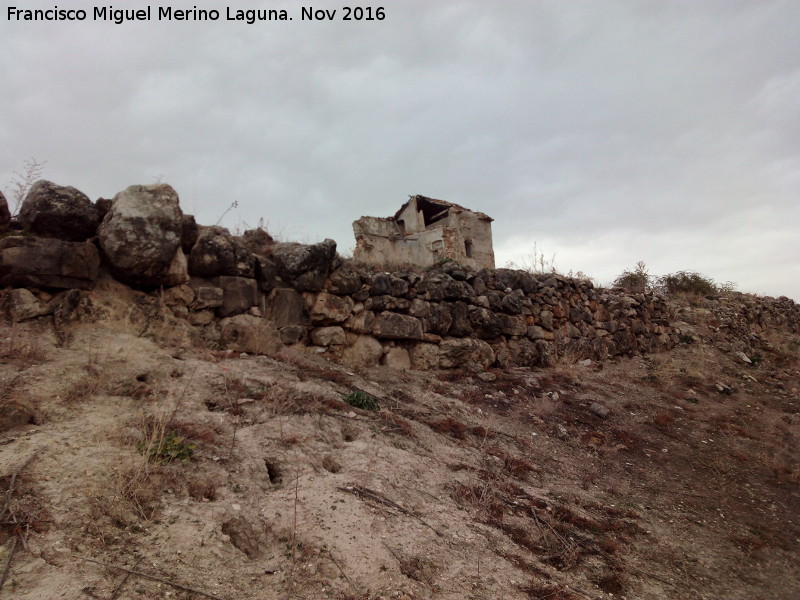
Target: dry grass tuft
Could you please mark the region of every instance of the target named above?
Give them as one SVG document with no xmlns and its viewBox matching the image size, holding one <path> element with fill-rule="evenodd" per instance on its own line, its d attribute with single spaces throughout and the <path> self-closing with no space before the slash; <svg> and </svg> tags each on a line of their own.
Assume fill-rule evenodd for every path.
<svg viewBox="0 0 800 600">
<path fill-rule="evenodd" d="M 0 327 L 0 361 L 12 364 L 21 369 L 27 368 L 36 364 L 44 363 L 49 359 L 48 354 L 37 337 L 22 333 L 17 327 L 12 326 Z"/>
<path fill-rule="evenodd" d="M 526 594 L 530 600 L 583 600 L 583 598 L 572 592 L 566 587 L 561 585 L 532 581 L 519 589 Z"/>
<path fill-rule="evenodd" d="M 388 425 L 388 429 L 383 430 L 386 433 L 396 433 L 408 437 L 413 438 L 417 437 L 411 422 L 401 416 L 389 411 L 383 410 L 380 414 L 381 419 Z"/>
<path fill-rule="evenodd" d="M 466 439 L 466 434 L 468 429 L 466 425 L 450 417 L 447 417 L 438 421 L 428 422 L 428 426 L 434 431 L 438 433 L 445 434 L 460 440 Z"/>
</svg>

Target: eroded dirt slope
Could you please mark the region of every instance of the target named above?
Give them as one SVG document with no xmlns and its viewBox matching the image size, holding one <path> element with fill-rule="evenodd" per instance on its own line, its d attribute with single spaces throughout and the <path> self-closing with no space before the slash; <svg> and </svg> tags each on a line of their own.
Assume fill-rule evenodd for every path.
<svg viewBox="0 0 800 600">
<path fill-rule="evenodd" d="M 0 379 L 5 417 L 31 410 L 35 422 L 0 433 L 2 598 L 29 600 L 48 598 L 403 599 L 650 598 L 765 599 L 800 597 L 800 469 L 798 465 L 800 406 L 797 336 L 777 335 L 760 346 L 750 365 L 737 355 L 697 341 L 669 353 L 580 366 L 564 362 L 549 370 L 400 372 L 379 368 L 354 372 L 291 348 L 269 357 L 173 348 L 136 335 L 118 322 L 77 326 L 64 343 L 42 322 L 4 328 Z"/>
</svg>

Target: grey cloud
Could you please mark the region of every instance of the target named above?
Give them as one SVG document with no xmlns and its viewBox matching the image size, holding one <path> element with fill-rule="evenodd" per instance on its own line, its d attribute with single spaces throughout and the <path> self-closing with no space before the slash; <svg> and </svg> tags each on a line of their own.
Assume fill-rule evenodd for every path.
<svg viewBox="0 0 800 600">
<path fill-rule="evenodd" d="M 227 226 L 256 225 L 261 218 L 286 235 L 304 239 L 336 238 L 342 249 L 352 246 L 351 221 L 364 214 L 389 215 L 412 193 L 449 199 L 493 215 L 498 261 L 519 260 L 537 241 L 556 251 L 561 269 L 580 268 L 607 281 L 642 257 L 662 271 L 695 268 L 755 291 L 800 297 L 797 268 L 800 246 L 791 229 L 800 216 L 797 199 L 800 188 L 800 40 L 795 32 L 800 6 L 793 2 L 719 2 L 389 2 L 386 21 L 367 23 L 271 23 L 249 26 L 224 23 L 68 24 L 17 24 L 0 21 L 0 75 L 7 86 L 0 130 L 0 183 L 29 155 L 48 161 L 46 175 L 100 197 L 160 176 L 177 187 L 185 207 L 205 223 L 216 222 L 234 200 L 240 205 L 223 220 Z M 296 10 L 300 3 L 275 3 L 260 6 Z"/>
</svg>

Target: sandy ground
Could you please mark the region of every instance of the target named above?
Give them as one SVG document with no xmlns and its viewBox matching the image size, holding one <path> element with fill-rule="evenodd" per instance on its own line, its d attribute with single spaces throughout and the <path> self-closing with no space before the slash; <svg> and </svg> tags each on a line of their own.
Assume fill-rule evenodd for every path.
<svg viewBox="0 0 800 600">
<path fill-rule="evenodd" d="M 798 338 L 777 332 L 759 346 L 753 365 L 702 340 L 663 354 L 580 366 L 564 363 L 550 369 L 471 372 L 400 372 L 382 368 L 352 371 L 300 350 L 285 349 L 273 356 L 244 356 L 164 343 L 110 321 L 76 326 L 62 345 L 45 320 L 5 327 L 0 338 L 2 411 L 32 410 L 35 422 L 0 432 L 0 566 L 5 575 L 0 598 L 15 600 L 189 598 L 260 599 L 297 598 L 446 600 L 656 598 L 751 600 L 800 597 L 800 345 Z M 378 402 L 380 410 L 366 410 L 345 403 L 368 397 Z"/>
</svg>

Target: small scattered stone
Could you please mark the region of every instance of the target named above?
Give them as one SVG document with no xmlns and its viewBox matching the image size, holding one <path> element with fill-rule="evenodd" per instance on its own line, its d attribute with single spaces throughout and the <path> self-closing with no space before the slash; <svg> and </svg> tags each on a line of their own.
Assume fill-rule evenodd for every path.
<svg viewBox="0 0 800 600">
<path fill-rule="evenodd" d="M 607 419 L 611 411 L 606 407 L 596 402 L 592 402 L 589 408 L 590 412 L 603 419 Z"/>
<path fill-rule="evenodd" d="M 734 390 L 729 386 L 718 381 L 715 385 L 716 389 L 720 394 L 729 395 L 733 394 Z"/>
</svg>

